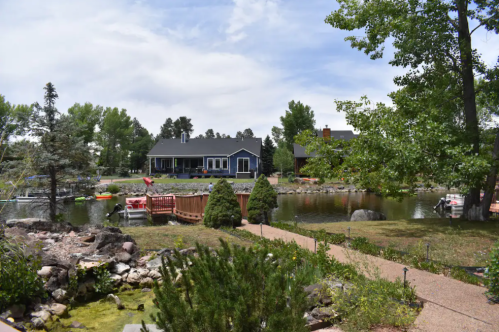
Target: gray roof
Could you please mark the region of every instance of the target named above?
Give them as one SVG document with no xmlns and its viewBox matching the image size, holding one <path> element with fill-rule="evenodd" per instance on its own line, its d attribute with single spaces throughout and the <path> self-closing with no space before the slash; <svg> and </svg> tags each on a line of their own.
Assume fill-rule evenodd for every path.
<svg viewBox="0 0 499 332">
<path fill-rule="evenodd" d="M 215 155 L 226 156 L 231 155 L 243 149 L 248 151 L 255 155 L 260 157 L 261 154 L 262 138 L 246 138 L 244 139 L 234 138 L 197 139 L 193 138 L 184 143 L 181 143 L 181 139 L 160 139 L 148 154 L 148 156 L 173 156 L 177 157 L 186 156 L 200 156 Z"/>
<path fill-rule="evenodd" d="M 351 131 L 335 131 L 331 130 L 331 137 L 337 140 L 338 140 L 342 139 L 347 141 L 358 136 Z M 293 149 L 295 158 L 304 158 L 315 157 L 317 153 L 313 152 L 310 154 L 306 154 L 305 149 L 305 147 L 301 146 L 297 143 L 293 144 Z M 323 137 L 323 131 L 321 130 L 316 132 L 318 137 Z"/>
</svg>

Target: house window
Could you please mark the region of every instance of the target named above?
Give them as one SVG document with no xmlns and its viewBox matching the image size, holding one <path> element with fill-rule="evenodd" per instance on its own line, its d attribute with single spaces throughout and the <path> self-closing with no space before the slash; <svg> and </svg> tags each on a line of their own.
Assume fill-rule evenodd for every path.
<svg viewBox="0 0 499 332">
<path fill-rule="evenodd" d="M 222 167 L 224 170 L 228 170 L 228 160 L 227 158 L 223 158 L 222 161 Z"/>
<path fill-rule="evenodd" d="M 214 159 L 211 158 L 207 159 L 207 169 L 213 169 L 213 160 Z"/>
<path fill-rule="evenodd" d="M 221 159 L 215 159 L 215 169 L 220 169 L 221 167 Z"/>
<path fill-rule="evenodd" d="M 238 173 L 249 173 L 249 158 L 238 158 Z"/>
</svg>

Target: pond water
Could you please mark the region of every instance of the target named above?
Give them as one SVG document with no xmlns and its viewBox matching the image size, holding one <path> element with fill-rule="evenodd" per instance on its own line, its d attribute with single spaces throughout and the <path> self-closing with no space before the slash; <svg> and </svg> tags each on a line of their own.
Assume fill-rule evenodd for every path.
<svg viewBox="0 0 499 332">
<path fill-rule="evenodd" d="M 296 215 L 299 222 L 317 223 L 328 222 L 348 221 L 354 210 L 361 209 L 368 209 L 384 213 L 389 220 L 416 218 L 435 218 L 446 217 L 447 215 L 435 212 L 433 208 L 446 193 L 420 193 L 415 196 L 410 196 L 399 202 L 393 199 L 382 198 L 370 193 L 338 193 L 332 194 L 278 195 L 279 208 L 273 211 L 273 220 L 292 221 Z M 125 205 L 125 197 L 113 197 L 113 199 L 70 203 L 65 204 L 63 213 L 67 216 L 66 220 L 75 225 L 92 224 L 101 224 L 108 220 L 105 215 L 113 210 L 114 206 L 118 203 Z M 46 208 L 39 206 L 35 207 L 27 203 L 1 203 L 0 219 L 5 220 L 9 219 L 34 217 L 45 218 L 47 214 Z M 147 224 L 147 220 L 134 220 L 126 222 L 115 215 L 108 219 L 112 222 L 118 222 L 122 225 L 142 225 Z"/>
</svg>

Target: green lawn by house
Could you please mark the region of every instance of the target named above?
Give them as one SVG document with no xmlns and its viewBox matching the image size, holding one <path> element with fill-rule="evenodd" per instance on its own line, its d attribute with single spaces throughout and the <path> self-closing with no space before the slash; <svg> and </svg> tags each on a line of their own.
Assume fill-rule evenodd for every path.
<svg viewBox="0 0 499 332">
<path fill-rule="evenodd" d="M 454 219 L 451 227 L 448 219 L 412 219 L 410 220 L 351 222 L 346 222 L 315 224 L 299 224 L 300 227 L 313 230 L 324 229 L 328 232 L 335 233 L 347 233 L 347 228 L 351 227 L 351 237 L 366 237 L 372 242 L 384 246 L 393 245 L 396 249 L 407 251 L 426 251 L 426 243 L 430 243 L 430 258 L 447 264 L 465 266 L 483 266 L 487 264 L 490 250 L 495 241 L 499 240 L 499 221 L 481 222 L 471 222 Z"/>
</svg>

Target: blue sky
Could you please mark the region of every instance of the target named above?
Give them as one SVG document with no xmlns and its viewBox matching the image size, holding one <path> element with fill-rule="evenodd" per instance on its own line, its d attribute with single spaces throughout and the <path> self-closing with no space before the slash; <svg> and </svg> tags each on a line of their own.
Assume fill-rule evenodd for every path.
<svg viewBox="0 0 499 332">
<path fill-rule="evenodd" d="M 44 84 L 50 81 L 56 85 L 60 98 L 57 105 L 62 112 L 76 102 L 123 108 L 156 135 L 167 117 L 176 118 L 183 115 L 192 118 L 196 136 L 211 127 L 217 132 L 235 135 L 236 131 L 250 127 L 260 137 L 267 135 L 287 108 L 287 102 L 294 99 L 310 105 L 315 112 L 318 128 L 327 125 L 334 129 L 347 129 L 344 116 L 335 111 L 334 99 L 351 100 L 366 95 L 375 101 L 389 102 L 387 94 L 395 89 L 392 79 L 404 69 L 389 67 L 390 46 L 385 59 L 373 61 L 343 40 L 348 33 L 336 30 L 324 23 L 325 17 L 338 6 L 333 0 L 178 0 L 106 1 L 90 0 L 80 1 L 48 0 L 42 1 L 18 0 L 14 1 L 0 0 L 0 59 L 0 92 L 12 103 L 42 102 Z M 498 36 L 483 33 L 473 40 L 490 65 L 499 55 Z"/>
</svg>

